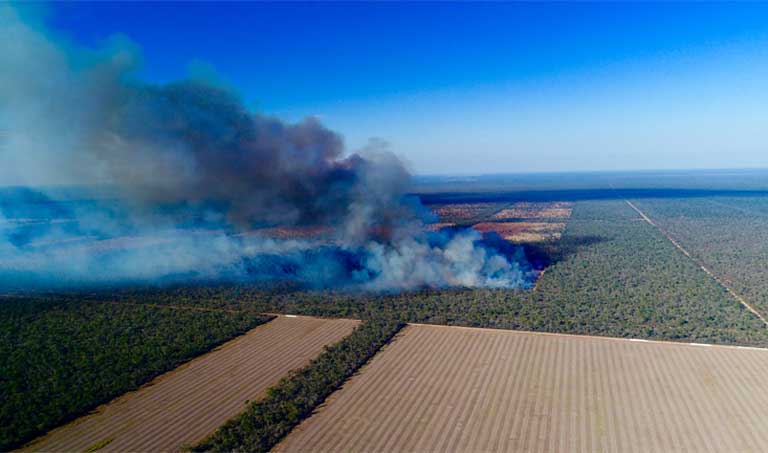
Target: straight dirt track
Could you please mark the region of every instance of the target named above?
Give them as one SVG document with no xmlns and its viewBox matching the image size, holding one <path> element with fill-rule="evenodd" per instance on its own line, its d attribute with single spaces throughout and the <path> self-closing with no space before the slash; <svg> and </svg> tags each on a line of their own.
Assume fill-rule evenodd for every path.
<svg viewBox="0 0 768 453">
<path fill-rule="evenodd" d="M 48 434 L 26 448 L 30 451 L 83 451 L 101 446 L 98 451 L 174 451 L 185 445 L 197 443 L 224 423 L 245 409 L 247 400 L 255 400 L 291 370 L 302 367 L 319 354 L 326 345 L 333 344 L 349 334 L 359 322 L 345 319 L 332 320 L 306 317 L 279 317 L 225 344 L 213 351 L 161 376 L 135 392 L 131 392 L 99 408 L 94 414 L 83 417 Z"/>
<path fill-rule="evenodd" d="M 768 350 L 761 349 L 654 342 L 607 338 L 437 326 L 412 325 L 405 328 L 399 335 L 316 413 L 297 428 L 276 448 L 280 451 L 585 451 L 666 451 L 764 451 L 768 441 L 768 389 L 764 383 L 768 372 Z"/>
</svg>

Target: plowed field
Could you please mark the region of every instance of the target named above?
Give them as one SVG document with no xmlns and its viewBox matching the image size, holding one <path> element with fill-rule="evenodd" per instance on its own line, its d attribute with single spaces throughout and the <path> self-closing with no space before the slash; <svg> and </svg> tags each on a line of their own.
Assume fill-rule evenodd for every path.
<svg viewBox="0 0 768 453">
<path fill-rule="evenodd" d="M 330 320 L 306 317 L 279 317 L 160 377 L 135 392 L 131 392 L 99 408 L 94 414 L 86 416 L 53 431 L 28 447 L 29 451 L 84 451 L 100 447 L 98 451 L 173 451 L 199 441 L 244 409 L 247 400 L 254 400 L 287 373 L 304 365 L 321 352 L 324 346 L 337 342 L 352 331 L 359 322 L 352 320 Z"/>
<path fill-rule="evenodd" d="M 764 451 L 768 441 L 768 391 L 764 381 L 768 371 L 768 350 L 732 347 L 634 341 L 630 340 L 481 329 L 412 325 L 403 330 L 393 342 L 337 393 L 314 415 L 306 420 L 277 447 L 282 451 L 638 451 Z"/>
</svg>

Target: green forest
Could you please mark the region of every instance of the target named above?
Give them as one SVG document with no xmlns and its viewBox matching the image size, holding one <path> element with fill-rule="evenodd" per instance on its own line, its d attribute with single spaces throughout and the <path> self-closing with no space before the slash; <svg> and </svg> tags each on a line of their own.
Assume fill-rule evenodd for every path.
<svg viewBox="0 0 768 453">
<path fill-rule="evenodd" d="M 227 340 L 243 333 L 270 318 L 248 314 L 173 309 L 117 303 L 83 303 L 75 301 L 54 301 L 50 298 L 34 299 L 3 297 L 0 301 L 0 398 L 0 451 L 7 451 L 132 389 Z"/>
<path fill-rule="evenodd" d="M 533 290 L 477 289 L 425 290 L 400 294 L 368 294 L 333 291 L 309 292 L 280 288 L 266 289 L 252 286 L 182 287 L 163 290 L 125 291 L 119 297 L 137 303 L 178 304 L 271 312 L 368 319 L 376 313 L 387 313 L 405 322 L 414 322 L 679 341 L 761 346 L 768 346 L 768 332 L 760 321 L 737 302 L 693 262 L 680 253 L 660 232 L 641 220 L 625 202 L 615 199 L 602 201 L 581 201 L 576 205 L 551 264 Z"/>
<path fill-rule="evenodd" d="M 768 256 L 768 197 L 714 197 L 687 199 L 640 199 L 635 203 L 646 211 L 656 222 L 684 246 L 690 253 L 713 271 L 764 315 L 768 315 L 768 273 L 766 269 Z"/>
</svg>

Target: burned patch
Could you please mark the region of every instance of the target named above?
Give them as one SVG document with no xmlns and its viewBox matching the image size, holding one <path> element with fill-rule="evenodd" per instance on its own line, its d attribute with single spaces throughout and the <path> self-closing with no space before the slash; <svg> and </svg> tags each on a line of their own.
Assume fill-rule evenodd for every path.
<svg viewBox="0 0 768 453">
<path fill-rule="evenodd" d="M 489 220 L 535 219 L 567 219 L 571 216 L 573 203 L 567 202 L 552 202 L 548 203 L 528 202 L 519 202 L 492 215 Z"/>
<path fill-rule="evenodd" d="M 506 240 L 515 243 L 534 243 L 559 240 L 565 227 L 565 223 L 555 222 L 483 222 L 473 225 L 473 228 L 482 233 L 494 232 Z"/>
<path fill-rule="evenodd" d="M 496 203 L 459 203 L 455 204 L 436 205 L 431 208 L 434 213 L 438 216 L 440 222 L 447 223 L 458 223 L 465 222 L 483 217 L 491 214 L 502 206 Z"/>
</svg>

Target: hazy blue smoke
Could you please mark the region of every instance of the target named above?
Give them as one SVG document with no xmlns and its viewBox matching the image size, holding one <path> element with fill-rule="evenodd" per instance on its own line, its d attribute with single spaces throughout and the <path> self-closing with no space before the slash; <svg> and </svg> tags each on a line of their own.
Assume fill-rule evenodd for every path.
<svg viewBox="0 0 768 453">
<path fill-rule="evenodd" d="M 482 245 L 478 233 L 428 234 L 422 231 L 422 210 L 415 201 L 404 198 L 410 176 L 400 160 L 378 142 L 356 153 L 345 154 L 342 138 L 311 117 L 295 124 L 248 111 L 232 91 L 197 79 L 157 86 L 143 83 L 134 76 L 140 57 L 136 47 L 125 38 L 115 39 L 102 49 L 82 49 L 54 39 L 21 20 L 12 6 L 0 5 L 0 153 L 0 184 L 10 188 L 0 191 L 0 286 L 27 286 L 237 279 L 292 279 L 314 286 L 353 286 L 380 290 L 403 289 L 425 286 L 514 287 L 528 284 L 530 269 L 520 252 L 503 255 Z M 318 227 L 325 235 L 300 239 L 271 238 L 258 233 L 258 229 L 277 225 Z"/>
</svg>

